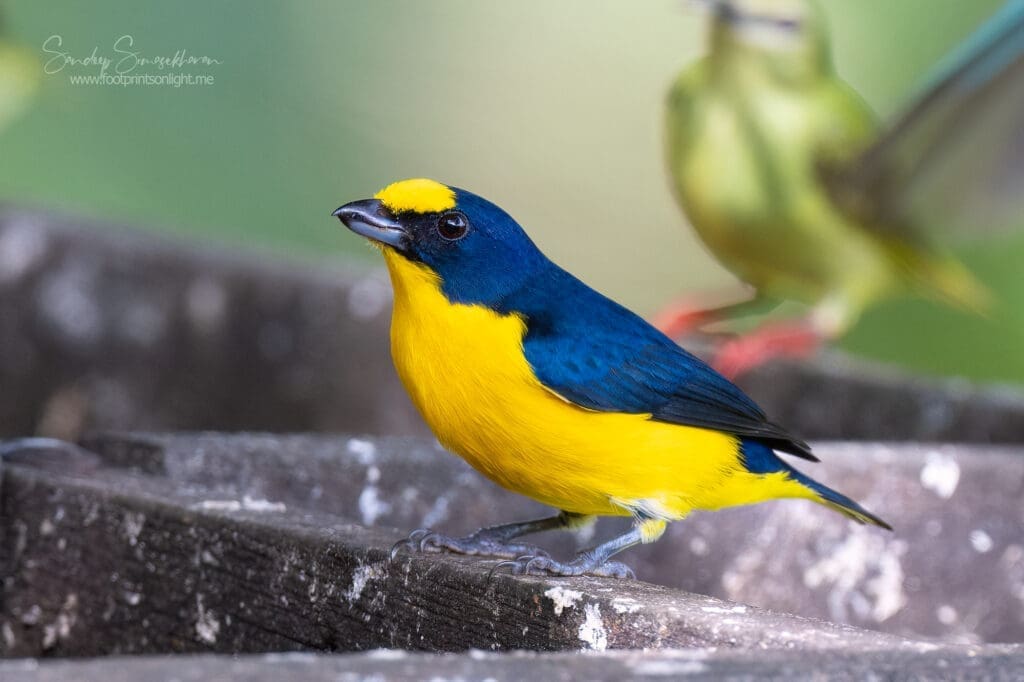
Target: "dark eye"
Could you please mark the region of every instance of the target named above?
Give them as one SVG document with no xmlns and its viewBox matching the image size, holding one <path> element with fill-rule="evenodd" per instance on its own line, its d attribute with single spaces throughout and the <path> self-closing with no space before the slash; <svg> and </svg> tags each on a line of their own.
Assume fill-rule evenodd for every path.
<svg viewBox="0 0 1024 682">
<path fill-rule="evenodd" d="M 438 220 L 437 229 L 439 234 L 444 238 L 448 240 L 456 240 L 462 238 L 467 233 L 469 226 L 469 222 L 465 215 L 459 212 L 450 212 L 441 216 Z"/>
</svg>

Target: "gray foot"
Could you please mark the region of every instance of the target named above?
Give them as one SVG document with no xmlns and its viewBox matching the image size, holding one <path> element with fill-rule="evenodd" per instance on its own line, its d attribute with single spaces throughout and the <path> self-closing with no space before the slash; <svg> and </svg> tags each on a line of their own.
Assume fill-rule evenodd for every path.
<svg viewBox="0 0 1024 682">
<path fill-rule="evenodd" d="M 547 553 L 535 546 L 525 544 L 504 542 L 490 534 L 484 529 L 463 538 L 455 538 L 437 533 L 429 529 L 416 529 L 404 540 L 397 543 L 392 547 L 391 554 L 392 559 L 403 550 L 414 552 L 440 552 L 447 551 L 460 554 L 498 557 L 512 559 L 527 554 L 533 556 L 546 557 Z"/>
<path fill-rule="evenodd" d="M 522 556 L 512 561 L 505 561 L 498 564 L 495 569 L 509 568 L 514 575 L 568 576 L 577 576 L 586 575 L 624 579 L 636 579 L 635 574 L 631 568 L 621 562 L 613 561 L 602 561 L 585 551 L 569 562 L 561 562 L 544 555 L 532 555 Z"/>
</svg>

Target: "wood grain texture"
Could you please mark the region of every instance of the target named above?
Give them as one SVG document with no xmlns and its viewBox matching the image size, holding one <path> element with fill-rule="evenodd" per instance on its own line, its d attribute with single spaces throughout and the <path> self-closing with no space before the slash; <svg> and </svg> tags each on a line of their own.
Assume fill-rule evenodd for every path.
<svg viewBox="0 0 1024 682">
<path fill-rule="evenodd" d="M 6 656 L 86 656 L 164 652 L 353 651 L 383 647 L 430 651 L 533 649 L 541 651 L 633 648 L 718 647 L 752 649 L 899 648 L 905 639 L 763 610 L 645 583 L 592 579 L 546 579 L 488 575 L 493 561 L 449 556 L 401 556 L 390 562 L 387 550 L 402 534 L 345 522 L 340 518 L 250 496 L 228 497 L 197 484 L 177 484 L 163 477 L 116 468 L 92 458 L 79 466 L 72 456 L 7 462 L 3 483 L 4 596 L 2 630 Z"/>
</svg>

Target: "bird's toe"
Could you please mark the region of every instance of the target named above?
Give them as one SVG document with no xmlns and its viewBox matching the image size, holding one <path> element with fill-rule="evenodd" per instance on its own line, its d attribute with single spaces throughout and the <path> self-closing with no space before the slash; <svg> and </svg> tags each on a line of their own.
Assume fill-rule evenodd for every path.
<svg viewBox="0 0 1024 682">
<path fill-rule="evenodd" d="M 588 557 L 581 557 L 569 562 L 560 562 L 545 554 L 521 556 L 513 560 L 499 562 L 492 569 L 492 574 L 497 570 L 508 569 L 512 575 L 525 575 L 571 577 L 587 575 L 620 579 L 635 579 L 635 574 L 631 568 L 620 562 L 610 561 L 599 563 Z"/>
<path fill-rule="evenodd" d="M 413 531 L 407 538 L 396 543 L 391 550 L 392 559 L 403 550 L 418 553 L 450 552 L 465 555 L 488 556 L 512 559 L 525 555 L 547 557 L 547 552 L 535 546 L 516 543 L 504 543 L 497 540 L 476 534 L 461 538 L 452 537 L 424 528 Z"/>
</svg>

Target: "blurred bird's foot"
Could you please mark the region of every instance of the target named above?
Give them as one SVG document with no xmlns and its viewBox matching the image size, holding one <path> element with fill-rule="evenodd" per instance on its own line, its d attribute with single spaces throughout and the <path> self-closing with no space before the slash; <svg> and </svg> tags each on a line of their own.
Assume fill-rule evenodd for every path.
<svg viewBox="0 0 1024 682">
<path fill-rule="evenodd" d="M 630 567 L 620 562 L 603 560 L 591 551 L 585 551 L 569 562 L 561 562 L 547 556 L 533 555 L 521 556 L 515 560 L 499 562 L 491 572 L 508 567 L 513 575 L 562 576 L 566 577 L 586 575 L 624 579 L 636 579 L 635 573 Z"/>
<path fill-rule="evenodd" d="M 738 293 L 735 288 L 727 291 L 682 297 L 666 306 L 654 316 L 652 324 L 670 338 L 678 339 L 711 324 L 767 311 L 777 306 L 779 301 L 748 290 Z"/>
<path fill-rule="evenodd" d="M 652 324 L 669 338 L 678 339 L 717 319 L 713 310 L 700 307 L 700 301 L 695 297 L 684 297 L 667 305 L 654 315 Z"/>
<path fill-rule="evenodd" d="M 806 321 L 768 324 L 748 334 L 727 342 L 721 346 L 712 363 L 715 369 L 728 378 L 733 379 L 773 359 L 782 357 L 797 358 L 806 358 L 819 349 L 824 341 L 822 334 Z"/>
<path fill-rule="evenodd" d="M 503 541 L 501 536 L 488 532 L 494 529 L 486 528 L 465 537 L 459 538 L 447 536 L 428 529 L 418 529 L 412 532 L 409 537 L 395 544 L 390 552 L 393 559 L 402 549 L 414 552 L 440 552 L 447 551 L 460 554 L 512 558 L 528 554 L 546 557 L 546 552 L 533 545 Z"/>
</svg>

